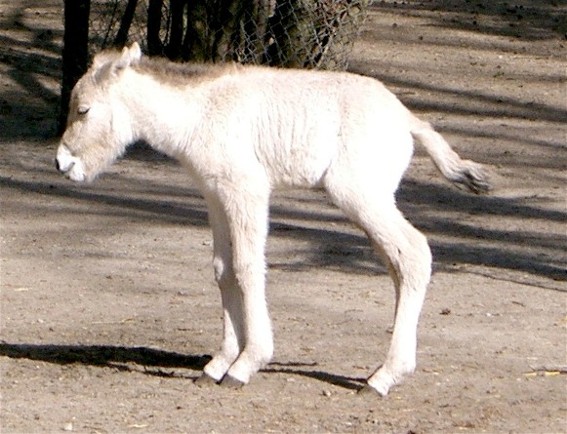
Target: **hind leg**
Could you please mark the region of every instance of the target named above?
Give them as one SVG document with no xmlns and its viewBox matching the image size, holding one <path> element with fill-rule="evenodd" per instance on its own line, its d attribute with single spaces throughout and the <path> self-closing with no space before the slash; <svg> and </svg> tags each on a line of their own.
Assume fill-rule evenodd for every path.
<svg viewBox="0 0 567 434">
<path fill-rule="evenodd" d="M 393 331 L 389 350 L 383 364 L 368 380 L 368 385 L 377 391 L 380 395 L 385 396 L 391 387 L 399 383 L 405 375 L 413 372 L 416 365 L 417 333 L 418 322 L 431 272 L 431 255 L 429 247 L 424 236 L 406 221 L 400 213 L 397 218 L 389 225 L 385 225 L 390 232 L 388 237 L 377 240 L 376 234 L 371 235 L 375 248 L 383 251 L 391 270 L 396 286 L 396 305 Z"/>
<path fill-rule="evenodd" d="M 393 194 L 373 191 L 367 177 L 363 183 L 350 178 L 346 183 L 343 176 L 339 185 L 328 181 L 327 190 L 335 203 L 356 223 L 366 232 L 378 254 L 385 260 L 396 287 L 396 307 L 394 324 L 390 347 L 383 365 L 367 379 L 368 386 L 383 396 L 387 394 L 391 387 L 399 383 L 405 375 L 414 371 L 416 364 L 417 326 L 431 272 L 431 253 L 425 237 L 407 221 L 396 207 Z"/>
</svg>

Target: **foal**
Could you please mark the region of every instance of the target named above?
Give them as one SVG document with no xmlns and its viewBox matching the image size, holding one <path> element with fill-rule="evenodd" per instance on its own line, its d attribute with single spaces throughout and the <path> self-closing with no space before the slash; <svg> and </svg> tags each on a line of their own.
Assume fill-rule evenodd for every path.
<svg viewBox="0 0 567 434">
<path fill-rule="evenodd" d="M 272 331 L 265 296 L 265 246 L 268 229 L 269 196 L 273 188 L 288 186 L 325 189 L 333 202 L 367 234 L 374 248 L 388 266 L 396 291 L 396 311 L 391 345 L 383 365 L 368 378 L 366 389 L 384 395 L 407 374 L 414 370 L 416 363 L 416 329 L 431 271 L 431 254 L 425 237 L 404 218 L 396 206 L 394 194 L 412 156 L 414 138 L 423 145 L 442 174 L 453 183 L 464 185 L 476 194 L 489 190 L 486 174 L 478 164 L 461 159 L 432 127 L 414 116 L 378 80 L 347 73 L 288 70 L 249 66 L 183 65 L 144 58 L 137 43 L 121 52 L 102 52 L 94 58 L 94 63 L 73 89 L 67 127 L 57 152 L 56 164 L 59 170 L 74 182 L 91 181 L 125 151 L 128 144 L 138 139 L 179 160 L 198 183 L 207 203 L 214 241 L 214 271 L 221 293 L 224 316 L 224 333 L 221 348 L 205 367 L 199 383 L 214 382 L 241 386 L 270 361 L 273 351 Z"/>
</svg>

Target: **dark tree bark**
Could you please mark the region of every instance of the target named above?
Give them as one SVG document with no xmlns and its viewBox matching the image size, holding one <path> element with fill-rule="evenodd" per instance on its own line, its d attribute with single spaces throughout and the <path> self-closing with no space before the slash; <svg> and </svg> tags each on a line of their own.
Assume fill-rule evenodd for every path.
<svg viewBox="0 0 567 434">
<path fill-rule="evenodd" d="M 75 84 L 86 71 L 89 59 L 89 55 L 88 51 L 90 0 L 64 0 L 64 43 L 62 57 L 62 74 L 61 97 L 60 112 L 58 126 L 58 131 L 60 134 L 64 131 L 66 124 L 71 92 Z"/>
<path fill-rule="evenodd" d="M 188 7 L 188 0 L 170 0 L 170 7 L 169 40 L 165 48 L 165 55 L 172 60 L 178 60 L 181 56 L 181 50 L 183 41 L 183 37 L 185 29 L 184 20 L 184 16 Z"/>
<path fill-rule="evenodd" d="M 269 23 L 269 28 L 274 42 L 269 48 L 267 62 L 273 66 L 302 67 L 304 63 L 309 44 L 308 41 L 311 36 L 309 31 L 312 26 L 312 22 L 308 12 L 306 3 L 310 3 L 309 0 L 287 0 L 285 1 L 277 1 L 275 11 Z"/>
<path fill-rule="evenodd" d="M 208 61 L 212 62 L 232 60 L 244 63 L 261 63 L 263 58 L 263 50 L 272 0 L 171 0 L 167 3 L 162 0 L 149 0 L 148 15 L 148 49 L 151 54 L 163 54 L 172 60 Z M 168 10 L 168 20 L 162 20 L 162 7 L 167 4 Z"/>
<path fill-rule="evenodd" d="M 162 14 L 163 0 L 149 0 L 148 8 L 147 31 L 147 42 L 149 55 L 159 55 L 163 53 L 163 44 L 160 38 L 160 33 Z"/>
<path fill-rule="evenodd" d="M 138 2 L 138 0 L 128 0 L 124 13 L 122 17 L 120 26 L 115 38 L 113 46 L 117 47 L 123 47 L 127 43 L 128 35 L 135 13 Z"/>
<path fill-rule="evenodd" d="M 186 27 L 181 49 L 181 58 L 186 61 L 188 60 L 199 61 L 211 61 L 210 56 L 208 54 L 210 50 L 208 22 L 209 16 L 207 2 L 201 1 L 191 1 L 186 10 Z"/>
</svg>

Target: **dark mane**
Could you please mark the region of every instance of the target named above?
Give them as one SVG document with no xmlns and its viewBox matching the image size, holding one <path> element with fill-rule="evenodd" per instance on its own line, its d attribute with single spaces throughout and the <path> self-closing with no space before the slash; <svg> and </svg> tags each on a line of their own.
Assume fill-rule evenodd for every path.
<svg viewBox="0 0 567 434">
<path fill-rule="evenodd" d="M 208 81 L 224 74 L 237 71 L 242 68 L 240 65 L 234 64 L 192 63 L 194 62 L 180 63 L 176 63 L 164 58 L 143 56 L 139 63 L 132 67 L 140 73 L 149 75 L 161 81 L 178 86 L 182 86 L 192 82 Z"/>
</svg>

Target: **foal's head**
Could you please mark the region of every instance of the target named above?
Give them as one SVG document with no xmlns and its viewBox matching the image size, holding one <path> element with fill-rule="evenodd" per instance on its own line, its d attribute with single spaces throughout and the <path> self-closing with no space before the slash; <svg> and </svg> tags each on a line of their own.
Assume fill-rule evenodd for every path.
<svg viewBox="0 0 567 434">
<path fill-rule="evenodd" d="M 58 170 L 74 181 L 91 181 L 123 153 L 126 147 L 134 138 L 130 114 L 117 95 L 124 84 L 124 71 L 130 66 L 139 62 L 142 54 L 139 45 L 135 43 L 129 48 L 125 47 L 122 52 L 110 51 L 103 52 L 95 56 L 92 66 L 78 82 L 72 91 L 66 128 L 57 151 L 56 164 Z"/>
</svg>

